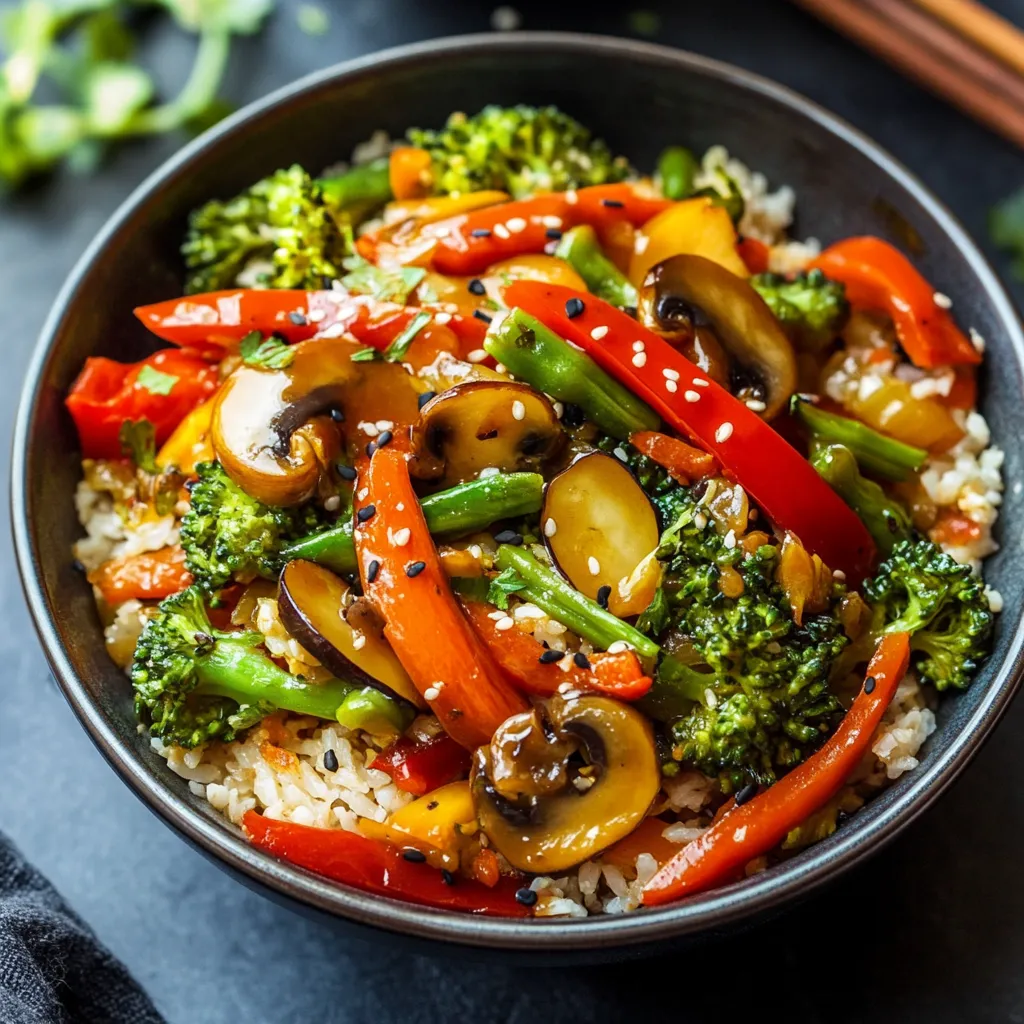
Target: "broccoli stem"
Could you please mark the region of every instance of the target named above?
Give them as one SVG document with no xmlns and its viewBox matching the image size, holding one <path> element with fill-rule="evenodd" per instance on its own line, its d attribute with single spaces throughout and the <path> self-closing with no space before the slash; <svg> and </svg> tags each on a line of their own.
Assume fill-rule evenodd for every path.
<svg viewBox="0 0 1024 1024">
<path fill-rule="evenodd" d="M 543 476 L 533 473 L 511 473 L 474 480 L 424 498 L 421 504 L 429 531 L 436 536 L 449 537 L 484 529 L 497 520 L 527 515 L 538 511 L 542 505 Z M 281 552 L 285 560 L 304 558 L 326 566 L 339 573 L 351 573 L 357 570 L 351 519 L 341 525 L 291 544 Z"/>
<path fill-rule="evenodd" d="M 926 451 L 888 437 L 857 421 L 824 411 L 799 395 L 794 395 L 790 411 L 811 431 L 813 443 L 838 444 L 845 446 L 854 456 L 861 469 L 890 480 L 901 481 L 920 468 L 927 457 Z"/>
<path fill-rule="evenodd" d="M 514 569 L 527 585 L 516 594 L 535 604 L 574 632 L 604 650 L 617 641 L 625 641 L 642 657 L 653 660 L 661 650 L 656 643 L 579 592 L 553 570 L 539 562 L 533 555 L 519 547 L 501 544 L 496 555 L 496 564 L 501 570 Z"/>
<path fill-rule="evenodd" d="M 657 166 L 657 176 L 660 182 L 662 192 L 665 197 L 672 200 L 684 199 L 693 193 L 693 184 L 698 168 L 698 162 L 694 154 L 686 147 L 676 146 L 665 149 L 659 158 Z"/>
<path fill-rule="evenodd" d="M 589 225 L 580 225 L 565 233 L 555 249 L 555 255 L 569 263 L 585 282 L 589 290 L 603 300 L 621 308 L 636 308 L 639 300 L 637 290 L 621 271 L 605 255 L 601 248 L 594 228 Z"/>
<path fill-rule="evenodd" d="M 850 449 L 842 445 L 819 445 L 815 446 L 810 461 L 819 474 L 853 510 L 865 525 L 883 556 L 888 557 L 897 542 L 910 539 L 913 532 L 908 514 L 899 503 L 889 498 L 878 484 L 862 476 L 858 468 L 857 461 Z"/>
<path fill-rule="evenodd" d="M 367 163 L 357 165 L 341 175 L 319 179 L 318 183 L 321 187 L 325 199 L 330 206 L 347 211 L 358 211 L 361 216 L 382 206 L 393 197 L 389 177 L 389 158 L 382 157 Z"/>
<path fill-rule="evenodd" d="M 360 688 L 356 685 L 335 679 L 320 683 L 303 682 L 279 667 L 245 640 L 237 640 L 222 636 L 217 639 L 210 650 L 196 659 L 196 671 L 199 684 L 194 692 L 201 695 L 225 697 L 243 705 L 266 703 L 280 709 L 335 721 L 338 709 L 350 693 Z"/>
<path fill-rule="evenodd" d="M 518 378 L 561 401 L 579 406 L 589 419 L 605 433 L 623 441 L 637 431 L 656 430 L 661 420 L 653 410 L 601 369 L 589 356 L 569 344 L 523 310 L 515 308 L 485 338 L 484 348 Z"/>
</svg>

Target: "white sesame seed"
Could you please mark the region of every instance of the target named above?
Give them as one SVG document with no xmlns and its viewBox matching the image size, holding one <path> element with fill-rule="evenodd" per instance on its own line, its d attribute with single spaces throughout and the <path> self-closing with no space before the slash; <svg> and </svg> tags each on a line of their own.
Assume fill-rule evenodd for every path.
<svg viewBox="0 0 1024 1024">
<path fill-rule="evenodd" d="M 393 537 L 394 546 L 403 547 L 408 544 L 408 543 L 411 538 L 411 529 L 404 527 L 394 532 Z"/>
<path fill-rule="evenodd" d="M 527 221 L 520 217 L 515 217 L 510 219 L 506 222 L 506 226 L 511 233 L 519 233 L 525 230 L 527 226 Z"/>
<path fill-rule="evenodd" d="M 404 507 L 404 502 L 401 502 L 396 505 L 396 511 L 404 511 L 405 505 Z"/>
<path fill-rule="evenodd" d="M 518 421 L 524 420 L 526 415 L 526 408 L 524 403 L 519 400 L 513 401 L 512 410 L 513 418 Z"/>
<path fill-rule="evenodd" d="M 588 557 L 588 567 L 590 574 L 596 576 L 600 574 L 600 562 L 593 556 Z"/>
<path fill-rule="evenodd" d="M 546 537 L 551 538 L 557 533 L 557 525 L 555 520 L 549 517 L 544 524 L 544 533 Z"/>
<path fill-rule="evenodd" d="M 507 374 L 507 368 L 504 364 L 500 363 L 496 363 L 495 368 L 496 372 L 503 374 Z"/>
<path fill-rule="evenodd" d="M 493 234 L 500 239 L 506 240 L 511 237 L 510 233 L 506 225 L 499 223 L 494 226 L 493 230 Z"/>
<path fill-rule="evenodd" d="M 674 369 L 666 367 L 662 371 L 665 378 L 675 381 L 680 380 L 680 375 L 678 371 Z"/>
<path fill-rule="evenodd" d="M 698 529 L 703 530 L 707 525 L 708 521 L 706 515 L 699 511 L 694 517 L 694 524 Z"/>
<path fill-rule="evenodd" d="M 444 325 L 450 322 L 452 318 L 452 314 L 445 312 L 441 312 L 434 315 L 434 322 L 439 325 Z"/>
<path fill-rule="evenodd" d="M 696 391 L 691 389 L 684 392 L 684 397 L 687 402 L 694 403 L 698 402 L 702 396 Z"/>
<path fill-rule="evenodd" d="M 845 574 L 842 570 L 834 570 L 832 574 L 834 579 L 840 582 L 845 582 L 846 578 Z"/>
<path fill-rule="evenodd" d="M 641 352 L 645 350 L 645 344 L 642 340 L 638 340 L 633 343 L 632 348 L 634 352 Z"/>
<path fill-rule="evenodd" d="M 356 633 L 353 639 L 353 650 L 360 650 L 366 645 L 366 636 L 362 633 Z"/>
<path fill-rule="evenodd" d="M 440 690 L 435 686 L 431 686 L 424 691 L 423 696 L 428 702 L 436 700 L 440 695 Z"/>
<path fill-rule="evenodd" d="M 482 548 L 479 544 L 470 544 L 468 550 L 474 559 L 480 559 L 483 553 Z"/>
<path fill-rule="evenodd" d="M 394 427 L 394 422 L 389 420 L 383 420 L 383 419 L 376 422 L 376 425 L 379 431 L 392 430 Z"/>
<path fill-rule="evenodd" d="M 369 494 L 369 487 L 364 487 L 357 492 L 357 497 L 359 501 L 363 501 Z"/>
<path fill-rule="evenodd" d="M 578 200 L 578 196 L 576 190 L 569 190 L 564 193 L 565 200 L 568 204 L 572 205 L 576 204 Z"/>
<path fill-rule="evenodd" d="M 547 228 L 557 229 L 561 227 L 563 222 L 561 217 L 554 215 L 545 215 L 540 218 L 540 223 Z"/>
<path fill-rule="evenodd" d="M 623 462 L 628 462 L 628 456 L 625 450 L 621 447 L 617 447 L 612 451 L 616 458 Z"/>
<path fill-rule="evenodd" d="M 504 631 L 510 629 L 514 626 L 514 619 L 506 614 L 504 617 L 496 621 L 495 626 L 496 630 Z"/>
<path fill-rule="evenodd" d="M 489 466 L 482 468 L 478 475 L 479 479 L 484 479 L 499 475 L 501 471 L 497 466 Z"/>
<path fill-rule="evenodd" d="M 708 381 L 705 379 L 695 377 L 692 382 L 693 385 L 699 387 L 706 387 L 710 386 Z"/>
<path fill-rule="evenodd" d="M 709 686 L 704 692 L 705 700 L 709 708 L 715 708 L 717 704 L 717 697 L 712 689 Z"/>
<path fill-rule="evenodd" d="M 933 296 L 933 300 L 936 306 L 946 310 L 951 309 L 953 304 L 951 298 L 943 293 L 936 291 Z"/>
<path fill-rule="evenodd" d="M 594 340 L 601 340 L 608 334 L 609 328 L 604 325 L 599 325 L 591 330 L 590 335 Z"/>
<path fill-rule="evenodd" d="M 666 379 L 665 384 L 666 390 L 671 393 L 675 393 L 678 389 L 678 385 L 676 381 L 671 379 Z"/>
<path fill-rule="evenodd" d="M 642 255 L 648 247 L 650 240 L 649 236 L 642 234 L 637 234 L 634 241 L 634 252 L 638 255 Z"/>
<path fill-rule="evenodd" d="M 553 408 L 557 419 L 561 419 L 564 413 L 564 407 L 562 403 L 556 400 L 553 404 Z"/>
<path fill-rule="evenodd" d="M 340 507 L 341 501 L 340 496 L 336 495 L 332 495 L 324 501 L 324 508 L 329 512 L 335 511 Z"/>
<path fill-rule="evenodd" d="M 734 529 L 730 529 L 724 537 L 723 540 L 723 545 L 730 550 L 734 549 L 736 545 L 736 537 Z"/>
<path fill-rule="evenodd" d="M 493 612 L 488 614 L 488 616 L 491 620 L 496 621 L 506 617 L 506 613 L 501 610 L 497 610 Z"/>
<path fill-rule="evenodd" d="M 969 337 L 976 350 L 980 353 L 984 353 L 986 345 L 985 338 L 973 327 L 969 327 Z"/>
<path fill-rule="evenodd" d="M 612 643 L 607 649 L 607 653 L 614 654 L 620 653 L 632 649 L 632 647 L 627 641 L 619 640 Z"/>
<path fill-rule="evenodd" d="M 365 434 L 370 437 L 375 437 L 380 432 L 380 428 L 373 421 L 364 421 L 359 423 L 358 428 Z"/>
<path fill-rule="evenodd" d="M 751 399 L 744 402 L 748 409 L 755 412 L 762 412 L 766 410 L 766 405 L 763 401 L 755 399 Z"/>
<path fill-rule="evenodd" d="M 478 363 L 483 361 L 487 358 L 488 354 L 485 349 L 476 349 L 469 352 L 466 359 L 471 363 Z"/>
<path fill-rule="evenodd" d="M 890 300 L 893 306 L 901 312 L 910 312 L 911 308 L 908 302 L 899 296 L 897 295 L 891 295 Z"/>
<path fill-rule="evenodd" d="M 721 424 L 717 429 L 715 433 L 715 438 L 717 442 L 722 443 L 729 439 L 733 433 L 733 425 L 727 421 Z"/>
<path fill-rule="evenodd" d="M 632 360 L 633 365 L 639 368 L 645 366 L 647 359 L 647 355 L 645 351 L 640 351 L 633 355 Z"/>
</svg>

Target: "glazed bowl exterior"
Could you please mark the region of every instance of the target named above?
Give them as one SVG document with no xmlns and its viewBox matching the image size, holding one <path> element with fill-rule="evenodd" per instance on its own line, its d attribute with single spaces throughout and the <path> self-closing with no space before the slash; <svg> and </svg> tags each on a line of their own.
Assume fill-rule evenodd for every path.
<svg viewBox="0 0 1024 1024">
<path fill-rule="evenodd" d="M 518 951 L 522 957 L 558 951 L 575 960 L 636 954 L 659 943 L 708 934 L 778 909 L 826 882 L 882 846 L 928 807 L 969 762 L 1010 701 L 1021 677 L 1023 575 L 1012 570 L 1024 532 L 1024 498 L 1009 485 L 1000 519 L 1001 550 L 987 563 L 986 577 L 1004 596 L 994 653 L 967 694 L 946 697 L 920 763 L 827 839 L 770 871 L 673 907 L 577 921 L 518 921 L 457 915 L 394 901 L 331 883 L 250 847 L 242 835 L 166 767 L 137 729 L 128 682 L 107 656 L 89 584 L 72 568 L 70 547 L 80 533 L 71 498 L 80 473 L 74 428 L 62 405 L 64 393 L 88 355 L 138 360 L 158 346 L 133 317 L 132 307 L 181 294 L 183 275 L 178 249 L 189 210 L 211 197 L 230 195 L 281 166 L 298 162 L 315 172 L 337 161 L 379 127 L 399 137 L 409 125 L 440 125 L 451 110 L 475 111 L 487 102 L 555 104 L 578 118 L 641 168 L 651 167 L 662 145 L 683 142 L 698 151 L 719 142 L 776 185 L 787 183 L 797 191 L 796 237 L 812 235 L 826 242 L 850 234 L 878 234 L 911 249 L 922 272 L 952 298 L 961 324 L 976 327 L 989 341 L 981 404 L 997 441 L 1022 432 L 1024 340 L 1012 306 L 986 261 L 946 209 L 907 171 L 863 136 L 810 102 L 755 75 L 691 54 L 641 43 L 577 35 L 519 33 L 446 39 L 392 50 L 318 72 L 242 110 L 188 146 L 145 181 L 110 219 L 67 280 L 39 339 L 18 414 L 13 454 L 12 522 L 26 596 L 54 674 L 76 714 L 118 774 L 157 814 L 210 857 L 269 895 L 298 907 L 376 930 L 461 946 Z M 1007 445 L 1006 480 L 1022 480 L 1022 448 Z"/>
</svg>

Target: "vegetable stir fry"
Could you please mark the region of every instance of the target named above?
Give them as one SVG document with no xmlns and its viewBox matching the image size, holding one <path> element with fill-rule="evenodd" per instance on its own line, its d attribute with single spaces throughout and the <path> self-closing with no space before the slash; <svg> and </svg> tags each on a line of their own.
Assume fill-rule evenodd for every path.
<svg viewBox="0 0 1024 1024">
<path fill-rule="evenodd" d="M 829 834 L 887 782 L 916 765 L 939 692 L 966 689 L 988 654 L 999 597 L 980 578 L 999 499 L 1001 457 L 974 406 L 982 343 L 903 253 L 880 237 L 838 239 L 826 248 L 786 240 L 761 181 L 718 149 L 701 158 L 674 144 L 648 178 L 557 109 L 490 107 L 390 145 L 366 162 L 318 177 L 295 165 L 193 212 L 182 248 L 184 293 L 135 310 L 143 326 L 169 346 L 135 365 L 90 357 L 66 399 L 80 437 L 85 477 L 76 500 L 88 535 L 75 549 L 97 596 L 111 654 L 129 673 L 139 719 L 172 769 L 266 851 L 344 884 L 433 907 L 504 916 L 576 916 L 666 904 L 768 868 Z"/>
</svg>

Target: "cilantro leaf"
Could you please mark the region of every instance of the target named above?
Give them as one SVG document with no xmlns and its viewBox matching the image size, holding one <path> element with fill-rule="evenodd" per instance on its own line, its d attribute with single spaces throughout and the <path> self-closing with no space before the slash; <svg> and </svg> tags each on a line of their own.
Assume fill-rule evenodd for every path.
<svg viewBox="0 0 1024 1024">
<path fill-rule="evenodd" d="M 508 610 L 508 596 L 526 588 L 528 584 L 514 568 L 509 567 L 491 580 L 487 594 L 487 601 L 502 610 Z"/>
<path fill-rule="evenodd" d="M 153 474 L 159 473 L 159 467 L 156 461 L 155 427 L 148 419 L 141 419 L 137 421 L 125 420 L 119 431 L 119 441 L 125 454 L 130 456 L 137 467 L 145 472 Z"/>
<path fill-rule="evenodd" d="M 284 369 L 292 363 L 295 357 L 294 350 L 278 337 L 272 335 L 265 338 L 257 331 L 252 331 L 240 342 L 240 352 L 243 362 L 247 365 L 272 369 Z"/>
<path fill-rule="evenodd" d="M 144 365 L 140 370 L 136 378 L 136 384 L 152 394 L 164 396 L 169 395 L 175 385 L 179 381 L 180 377 L 162 372 L 149 365 Z"/>
<path fill-rule="evenodd" d="M 431 313 L 419 312 L 406 327 L 390 344 L 384 354 L 385 359 L 392 362 L 399 362 L 404 358 L 411 344 L 420 331 L 428 325 L 432 319 Z"/>
<path fill-rule="evenodd" d="M 342 266 L 349 272 L 341 279 L 341 283 L 349 292 L 369 295 L 381 301 L 391 301 L 404 304 L 409 295 L 426 276 L 426 269 L 418 267 L 401 267 L 391 270 L 380 268 L 370 263 L 357 253 L 342 260 Z"/>
</svg>

